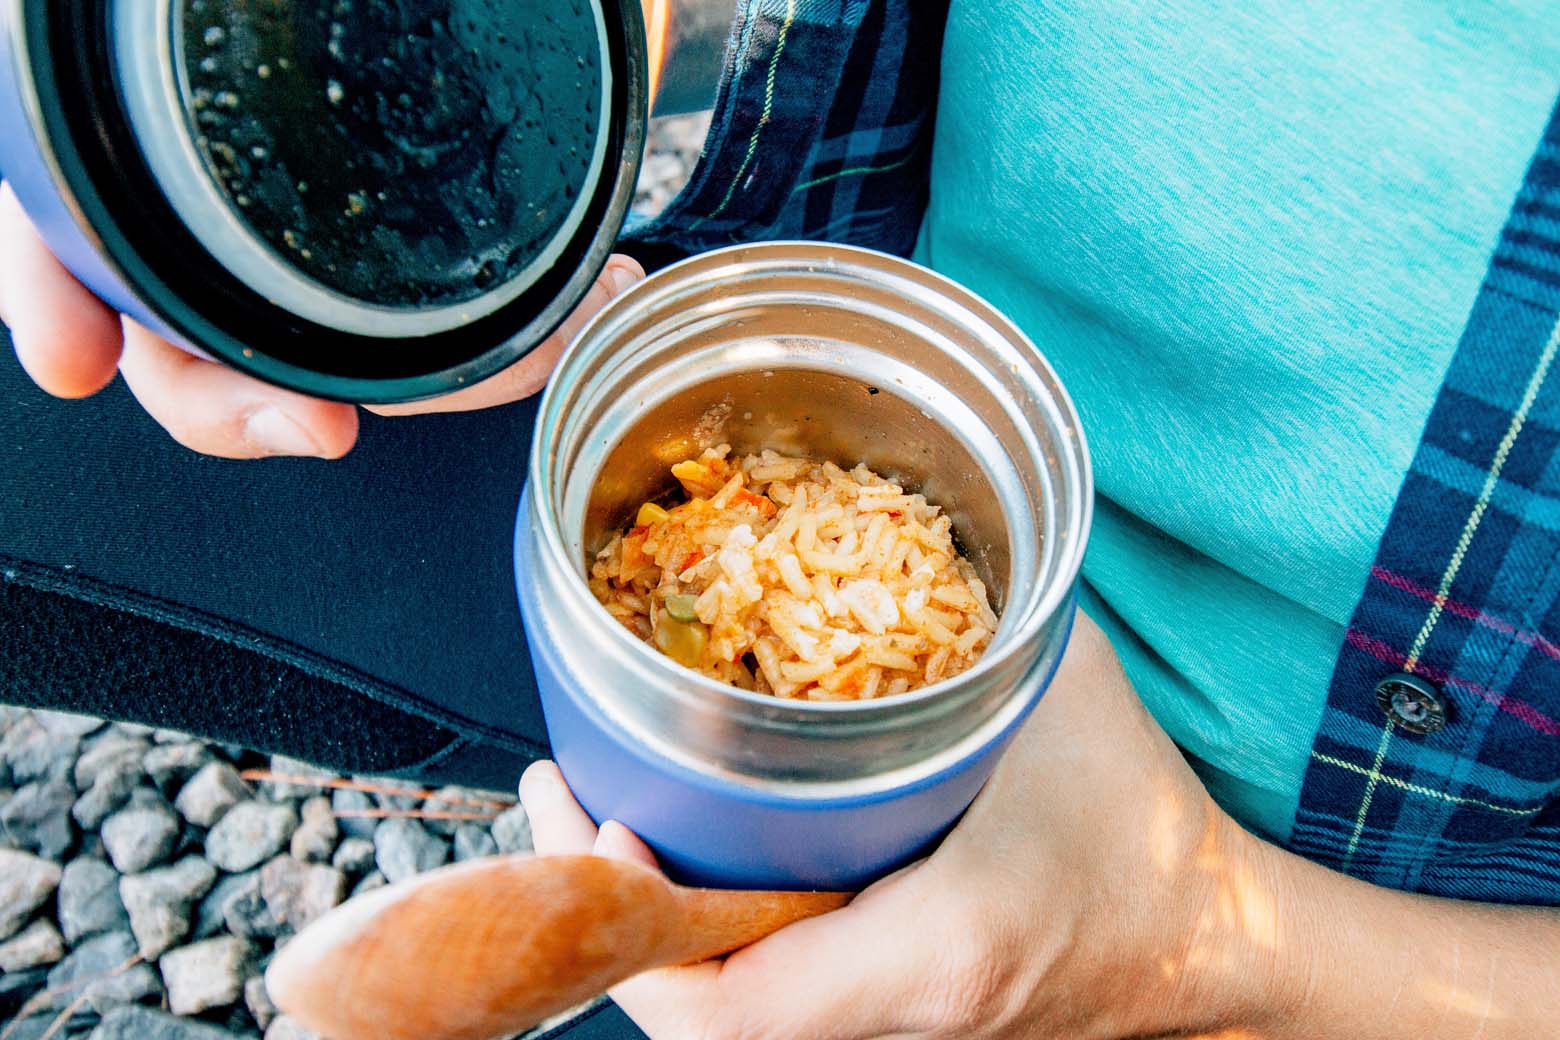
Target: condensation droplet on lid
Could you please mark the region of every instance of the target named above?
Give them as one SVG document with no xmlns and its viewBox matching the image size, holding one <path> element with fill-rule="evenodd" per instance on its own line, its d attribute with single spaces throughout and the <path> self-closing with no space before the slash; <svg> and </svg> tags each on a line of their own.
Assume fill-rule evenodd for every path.
<svg viewBox="0 0 1560 1040">
<path fill-rule="evenodd" d="M 209 56 L 200 60 L 199 67 L 201 71 L 209 74 L 217 71 L 218 65 L 215 58 Z"/>
<path fill-rule="evenodd" d="M 252 348 L 244 348 L 242 352 L 244 357 L 251 358 L 255 355 Z"/>
<path fill-rule="evenodd" d="M 202 38 L 205 45 L 209 47 L 215 47 L 221 45 L 225 39 L 225 31 L 219 26 L 210 26 L 204 32 Z"/>
<path fill-rule="evenodd" d="M 251 157 L 257 160 L 262 160 L 266 158 L 268 154 L 267 149 L 259 145 L 251 146 L 250 153 Z"/>
<path fill-rule="evenodd" d="M 248 208 L 251 204 L 251 200 L 246 194 L 238 194 L 235 199 L 236 203 L 243 208 Z"/>
<path fill-rule="evenodd" d="M 269 65 L 265 64 L 261 64 L 257 66 L 256 71 L 257 76 L 262 79 L 268 79 L 271 74 L 271 69 Z"/>
<path fill-rule="evenodd" d="M 346 213 L 350 216 L 355 216 L 359 215 L 365 211 L 367 207 L 367 202 L 366 198 L 362 192 L 352 192 L 347 195 L 348 208 Z"/>
<path fill-rule="evenodd" d="M 340 105 L 344 97 L 344 90 L 340 83 L 333 79 L 327 82 L 326 93 L 328 100 L 334 105 Z"/>
<path fill-rule="evenodd" d="M 237 94 L 231 91 L 221 91 L 216 94 L 214 98 L 215 104 L 220 107 L 230 109 L 235 109 L 239 106 L 240 100 Z"/>
</svg>

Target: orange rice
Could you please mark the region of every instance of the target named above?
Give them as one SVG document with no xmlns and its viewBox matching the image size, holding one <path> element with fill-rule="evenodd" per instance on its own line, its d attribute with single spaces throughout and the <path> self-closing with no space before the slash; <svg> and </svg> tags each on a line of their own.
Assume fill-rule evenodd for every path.
<svg viewBox="0 0 1560 1040">
<path fill-rule="evenodd" d="M 590 588 L 610 613 L 641 638 L 711 678 L 782 697 L 821 700 L 863 699 L 903 693 L 969 669 L 989 643 L 998 623 L 983 584 L 954 547 L 950 519 L 937 507 L 860 465 L 851 470 L 767 451 L 732 461 L 724 444 L 671 468 L 690 500 L 671 507 L 646 502 L 632 527 L 601 549 L 590 567 Z"/>
</svg>

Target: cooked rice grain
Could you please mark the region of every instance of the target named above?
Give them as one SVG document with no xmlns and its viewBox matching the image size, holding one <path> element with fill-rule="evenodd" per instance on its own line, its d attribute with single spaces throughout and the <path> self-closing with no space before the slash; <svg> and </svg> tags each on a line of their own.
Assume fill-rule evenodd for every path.
<svg viewBox="0 0 1560 1040">
<path fill-rule="evenodd" d="M 646 504 L 634 525 L 603 548 L 591 565 L 590 588 L 613 615 L 639 637 L 711 678 L 779 697 L 836 700 L 895 695 L 947 678 L 969 668 L 989 644 L 997 623 L 983 584 L 953 546 L 951 522 L 938 508 L 860 465 L 847 472 L 835 465 L 764 452 L 732 461 L 724 444 L 671 467 L 689 500 L 674 507 Z M 693 621 L 679 621 L 667 611 L 671 596 L 692 597 Z M 684 599 L 676 601 L 681 617 L 689 617 Z"/>
</svg>

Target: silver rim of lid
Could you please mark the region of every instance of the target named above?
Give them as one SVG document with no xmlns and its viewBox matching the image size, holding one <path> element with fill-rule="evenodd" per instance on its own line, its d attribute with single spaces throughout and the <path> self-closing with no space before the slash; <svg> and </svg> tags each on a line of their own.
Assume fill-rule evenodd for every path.
<svg viewBox="0 0 1560 1040">
<path fill-rule="evenodd" d="M 595 144 L 587 176 L 563 225 L 541 253 L 527 267 L 486 294 L 462 303 L 424 308 L 379 306 L 341 293 L 301 273 L 239 219 L 213 181 L 192 140 L 184 108 L 182 33 L 178 31 L 185 13 L 185 0 L 121 0 L 113 9 L 113 45 L 126 112 L 147 163 L 170 204 L 192 234 L 224 268 L 258 294 L 295 316 L 341 332 L 381 338 L 412 338 L 445 332 L 488 316 L 516 299 L 554 265 L 582 223 L 604 169 L 611 116 L 612 78 L 602 0 L 588 0 L 596 22 L 600 59 L 602 94 Z"/>
</svg>

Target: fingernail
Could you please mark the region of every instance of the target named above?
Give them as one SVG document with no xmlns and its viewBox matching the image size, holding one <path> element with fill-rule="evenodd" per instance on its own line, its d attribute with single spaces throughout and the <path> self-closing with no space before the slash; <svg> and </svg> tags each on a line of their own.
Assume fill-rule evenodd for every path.
<svg viewBox="0 0 1560 1040">
<path fill-rule="evenodd" d="M 256 411 L 247 419 L 244 429 L 245 438 L 255 448 L 268 454 L 295 456 L 313 456 L 322 454 L 319 445 L 301 425 L 276 406 L 265 406 Z"/>
<path fill-rule="evenodd" d="M 640 280 L 640 274 L 627 267 L 614 265 L 608 268 L 607 272 L 613 295 L 616 296 Z"/>
<path fill-rule="evenodd" d="M 535 761 L 523 772 L 520 783 L 521 792 L 528 787 L 537 792 L 543 789 L 551 790 L 559 787 L 559 778 L 556 768 L 550 761 L 544 760 Z"/>
</svg>

